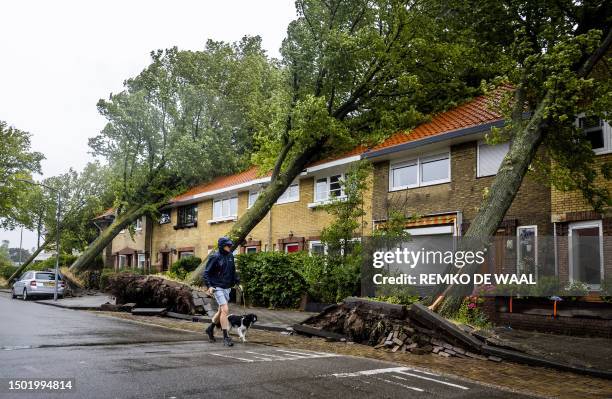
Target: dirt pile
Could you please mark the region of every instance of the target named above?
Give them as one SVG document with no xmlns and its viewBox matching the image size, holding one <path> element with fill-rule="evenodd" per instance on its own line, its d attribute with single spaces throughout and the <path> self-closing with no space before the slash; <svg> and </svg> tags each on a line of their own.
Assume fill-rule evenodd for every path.
<svg viewBox="0 0 612 399">
<path fill-rule="evenodd" d="M 116 303 L 121 304 L 134 303 L 137 307 L 152 308 L 164 308 L 170 311 L 185 314 L 196 314 L 196 307 L 194 302 L 191 288 L 185 285 L 159 277 L 138 275 L 127 273 L 121 273 L 110 277 L 108 282 L 107 291 L 116 298 Z"/>
</svg>

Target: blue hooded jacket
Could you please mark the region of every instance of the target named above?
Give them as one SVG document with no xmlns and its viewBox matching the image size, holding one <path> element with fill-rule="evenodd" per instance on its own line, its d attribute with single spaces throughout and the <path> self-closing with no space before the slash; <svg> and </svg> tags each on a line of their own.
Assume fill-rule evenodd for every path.
<svg viewBox="0 0 612 399">
<path fill-rule="evenodd" d="M 208 287 L 223 288 L 230 288 L 239 283 L 239 278 L 236 272 L 234 258 L 233 254 L 224 250 L 224 246 L 229 245 L 230 247 L 234 244 L 228 237 L 221 237 L 218 241 L 218 251 L 211 255 L 208 260 L 203 275 L 203 279 Z"/>
</svg>

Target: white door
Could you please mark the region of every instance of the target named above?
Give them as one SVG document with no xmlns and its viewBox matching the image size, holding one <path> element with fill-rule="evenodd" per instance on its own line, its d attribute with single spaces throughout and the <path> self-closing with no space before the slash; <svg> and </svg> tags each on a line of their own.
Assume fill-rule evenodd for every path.
<svg viewBox="0 0 612 399">
<path fill-rule="evenodd" d="M 571 282 L 581 282 L 585 284 L 592 290 L 599 290 L 601 286 L 601 282 L 603 278 L 603 246 L 602 223 L 600 219 L 595 221 L 591 221 L 571 223 L 569 227 L 569 257 L 570 269 L 569 273 Z"/>
</svg>

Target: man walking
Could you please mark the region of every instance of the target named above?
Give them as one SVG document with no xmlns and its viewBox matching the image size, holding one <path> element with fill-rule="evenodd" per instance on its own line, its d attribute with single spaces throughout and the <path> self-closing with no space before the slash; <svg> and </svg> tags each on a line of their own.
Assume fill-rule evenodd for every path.
<svg viewBox="0 0 612 399">
<path fill-rule="evenodd" d="M 234 345 L 228 333 L 229 327 L 228 314 L 229 316 L 229 308 L 228 304 L 232 287 L 240 282 L 236 273 L 234 259 L 231 249 L 234 243 L 227 237 L 221 237 L 218 241 L 218 250 L 209 257 L 203 276 L 204 281 L 208 287 L 208 293 L 214 297 L 218 304 L 218 312 L 212 317 L 212 322 L 206 330 L 210 342 L 215 342 L 214 331 L 215 325 L 220 323 L 223 333 L 224 345 L 230 347 Z"/>
</svg>

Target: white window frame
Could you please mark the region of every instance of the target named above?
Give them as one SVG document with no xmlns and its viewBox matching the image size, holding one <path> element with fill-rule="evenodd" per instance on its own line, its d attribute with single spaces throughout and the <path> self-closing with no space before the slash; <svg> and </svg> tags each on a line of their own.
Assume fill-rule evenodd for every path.
<svg viewBox="0 0 612 399">
<path fill-rule="evenodd" d="M 308 242 L 308 249 L 309 255 L 313 256 L 313 248 L 315 245 L 324 247 L 323 248 L 323 254 L 327 254 L 327 246 L 323 244 L 322 243 L 320 240 L 313 240 Z"/>
<path fill-rule="evenodd" d="M 257 246 L 246 246 L 245 249 L 244 253 L 247 254 L 245 253 L 255 253 L 259 252 L 257 250 Z M 251 252 L 248 251 L 252 249 L 255 249 L 253 250 L 255 251 Z"/>
<path fill-rule="evenodd" d="M 299 243 L 288 243 L 284 244 L 284 251 L 285 253 L 289 253 L 288 248 L 291 246 L 297 246 L 298 250 L 298 251 L 295 252 L 299 252 Z"/>
<path fill-rule="evenodd" d="M 276 204 L 283 204 L 295 202 L 299 202 L 300 198 L 300 186 L 299 181 L 293 183 L 289 185 L 283 194 L 277 199 Z M 294 187 L 297 186 L 297 196 L 295 197 L 285 197 L 286 193 L 288 192 L 291 187 Z"/>
<path fill-rule="evenodd" d="M 534 229 L 534 259 L 536 275 L 537 280 L 538 270 L 538 225 L 524 225 L 522 226 L 517 226 L 516 231 L 516 244 L 517 258 L 516 263 L 518 272 L 524 272 L 520 268 L 520 262 L 522 255 L 520 252 L 520 248 L 521 248 L 519 240 L 520 240 L 520 230 L 527 229 Z"/>
<path fill-rule="evenodd" d="M 590 220 L 592 221 L 571 222 L 568 227 L 568 241 L 569 273 L 569 279 L 570 283 L 576 282 L 574 279 L 574 267 L 572 237 L 572 233 L 574 229 L 598 227 L 599 231 L 600 266 L 600 281 L 603 281 L 604 277 L 604 264 L 603 237 L 603 228 L 601 220 Z M 596 291 L 601 290 L 601 283 L 599 284 L 592 284 L 588 285 L 589 290 Z"/>
<path fill-rule="evenodd" d="M 137 267 L 140 269 L 144 269 L 146 265 L 146 255 L 143 253 L 139 253 L 137 259 Z M 142 265 L 141 263 L 142 260 Z"/>
<path fill-rule="evenodd" d="M 344 189 L 344 185 L 345 173 L 336 173 L 338 174 L 333 174 L 326 176 L 319 176 L 314 179 L 314 202 L 327 202 L 331 200 L 330 181 L 332 177 L 339 177 L 340 189 L 340 195 L 334 198 L 342 198 L 346 197 Z M 326 188 L 325 190 L 326 196 L 323 198 L 319 198 L 317 195 L 317 181 L 325 179 Z"/>
<path fill-rule="evenodd" d="M 495 145 L 491 145 L 487 144 L 485 140 L 479 140 L 477 143 L 477 153 L 476 160 L 477 158 L 476 167 L 476 175 L 478 178 L 482 177 L 495 176 L 497 173 L 499 169 L 494 173 L 492 174 L 485 174 L 481 173 L 480 168 L 480 148 L 482 145 L 493 146 Z M 506 153 L 506 155 L 509 150 L 510 142 L 503 142 L 505 143 L 494 144 L 497 145 L 501 145 L 506 144 L 508 145 L 508 149 Z M 501 168 L 501 164 L 500 162 L 500 166 Z M 503 163 L 503 158 L 502 161 Z"/>
<path fill-rule="evenodd" d="M 127 255 L 119 255 L 118 262 L 118 268 L 127 267 Z M 122 258 L 123 260 L 123 267 L 122 264 Z"/>
<path fill-rule="evenodd" d="M 136 219 L 135 226 L 135 230 L 137 231 L 141 231 L 143 227 L 143 221 L 141 216 L 140 218 Z"/>
<path fill-rule="evenodd" d="M 449 149 L 448 151 L 431 153 L 398 161 L 392 162 L 389 167 L 389 191 L 397 191 L 414 188 L 442 184 L 451 182 L 451 153 Z M 440 179 L 427 182 L 422 182 L 422 168 L 424 163 L 444 159 L 448 159 L 448 177 L 444 179 Z M 393 170 L 407 166 L 416 166 L 417 170 L 417 183 L 415 184 L 398 186 L 394 186 L 393 177 Z"/>
<path fill-rule="evenodd" d="M 238 195 L 233 195 L 233 196 L 221 198 L 213 199 L 212 204 L 212 219 L 207 222 L 209 223 L 214 223 L 226 221 L 232 221 L 237 219 L 238 209 Z M 215 204 L 220 202 L 221 210 L 221 215 L 215 215 Z M 223 214 L 224 202 L 228 202 L 228 215 Z M 235 213 L 232 213 L 232 201 L 235 201 Z"/>
<path fill-rule="evenodd" d="M 604 147 L 597 149 L 593 149 L 593 151 L 596 155 L 600 155 L 612 153 L 612 126 L 605 120 L 600 118 L 600 122 L 602 123 L 602 128 L 601 126 L 604 142 Z M 583 113 L 577 116 L 575 121 L 575 125 L 580 129 L 580 119 L 587 116 Z"/>
<path fill-rule="evenodd" d="M 250 190 L 248 193 L 247 209 L 250 209 L 254 204 L 257 200 L 261 192 L 260 190 Z M 253 201 L 252 198 L 252 197 L 254 197 Z"/>
</svg>

